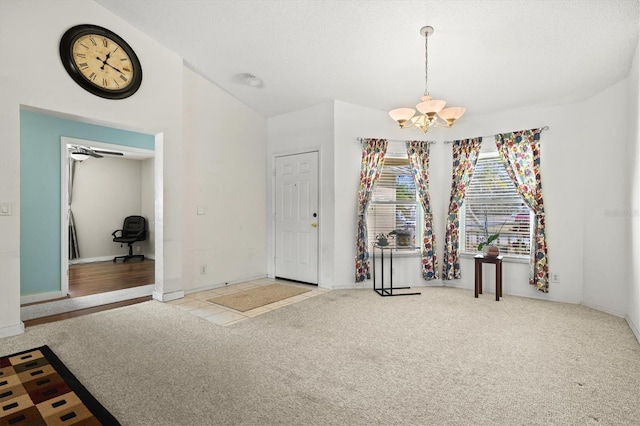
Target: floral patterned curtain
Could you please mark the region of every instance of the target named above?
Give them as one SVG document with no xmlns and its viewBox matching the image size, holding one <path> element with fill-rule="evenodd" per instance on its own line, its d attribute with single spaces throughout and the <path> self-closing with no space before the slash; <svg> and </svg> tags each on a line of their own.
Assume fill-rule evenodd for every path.
<svg viewBox="0 0 640 426">
<path fill-rule="evenodd" d="M 458 140 L 453 142 L 453 165 L 451 193 L 446 225 L 444 258 L 443 273 L 443 279 L 449 280 L 461 278 L 459 250 L 459 210 L 462 205 L 468 185 L 473 175 L 478 157 L 482 140 L 482 136 L 474 139 Z"/>
<path fill-rule="evenodd" d="M 360 178 L 360 187 L 358 193 L 357 232 L 355 268 L 355 282 L 361 282 L 370 277 L 367 228 L 366 219 L 366 215 L 373 191 L 374 186 L 380 175 L 388 144 L 386 139 L 365 139 L 362 144 L 362 156 Z"/>
<path fill-rule="evenodd" d="M 430 203 L 429 192 L 429 149 L 430 143 L 422 141 L 406 141 L 407 151 L 419 196 L 423 209 L 424 215 L 423 232 L 421 248 L 422 254 L 422 275 L 425 280 L 437 279 L 438 277 L 435 234 L 433 232 L 433 216 Z"/>
<path fill-rule="evenodd" d="M 497 147 L 509 175 L 516 186 L 518 192 L 535 215 L 533 226 L 534 231 L 533 235 L 534 241 L 532 245 L 530 265 L 530 284 L 535 285 L 540 291 L 548 292 L 548 279 L 549 273 L 546 241 L 545 236 L 545 217 L 540 174 L 540 137 L 541 129 L 532 129 L 497 135 L 496 140 Z"/>
</svg>

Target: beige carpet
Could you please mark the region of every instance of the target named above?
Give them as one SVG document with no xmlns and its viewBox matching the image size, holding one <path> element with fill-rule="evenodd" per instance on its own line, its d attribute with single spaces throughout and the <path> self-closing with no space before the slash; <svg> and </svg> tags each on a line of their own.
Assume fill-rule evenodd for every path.
<svg viewBox="0 0 640 426">
<path fill-rule="evenodd" d="M 216 304 L 231 308 L 237 311 L 243 312 L 276 302 L 308 292 L 310 289 L 284 284 L 272 284 L 234 293 L 229 294 L 210 299 L 209 301 Z"/>
<path fill-rule="evenodd" d="M 491 293 L 475 299 L 471 290 L 427 286 L 419 297 L 381 297 L 371 290 L 334 290 L 223 328 L 174 306 L 154 301 L 28 328 L 26 334 L 0 340 L 0 354 L 13 353 L 47 343 L 85 386 L 124 426 L 296 425 L 404 426 L 639 425 L 640 345 L 623 319 L 581 306 L 507 296 L 496 303 Z"/>
</svg>

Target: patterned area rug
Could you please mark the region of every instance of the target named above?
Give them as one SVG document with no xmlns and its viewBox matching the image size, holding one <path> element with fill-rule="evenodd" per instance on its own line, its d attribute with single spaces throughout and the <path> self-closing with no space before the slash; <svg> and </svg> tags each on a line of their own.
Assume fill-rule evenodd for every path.
<svg viewBox="0 0 640 426">
<path fill-rule="evenodd" d="M 120 424 L 86 389 L 58 358 L 47 345 L 0 358 L 0 425 L 22 426 L 27 425 L 116 425 Z"/>
<path fill-rule="evenodd" d="M 239 292 L 221 296 L 209 300 L 209 302 L 228 307 L 238 311 L 243 312 L 298 295 L 310 291 L 310 289 L 284 284 L 271 284 Z"/>
</svg>

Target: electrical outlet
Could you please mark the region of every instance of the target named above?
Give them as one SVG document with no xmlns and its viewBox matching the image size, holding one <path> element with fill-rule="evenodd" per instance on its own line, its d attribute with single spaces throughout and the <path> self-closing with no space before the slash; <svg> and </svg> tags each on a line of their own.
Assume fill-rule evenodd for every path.
<svg viewBox="0 0 640 426">
<path fill-rule="evenodd" d="M 557 273 L 551 273 L 551 281 L 555 283 L 558 283 L 560 281 L 559 274 Z"/>
<path fill-rule="evenodd" d="M 200 273 L 201 275 L 205 275 L 206 273 L 206 267 L 207 269 L 206 265 L 201 265 L 200 268 Z"/>
<path fill-rule="evenodd" d="M 138 255 L 141 251 L 141 247 L 140 246 L 136 246 L 136 253 L 138 253 Z"/>
</svg>

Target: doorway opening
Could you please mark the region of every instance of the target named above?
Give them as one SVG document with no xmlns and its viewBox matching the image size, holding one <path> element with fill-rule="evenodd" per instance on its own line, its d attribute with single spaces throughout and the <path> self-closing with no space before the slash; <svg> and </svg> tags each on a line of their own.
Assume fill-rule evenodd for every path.
<svg viewBox="0 0 640 426">
<path fill-rule="evenodd" d="M 114 123 L 98 123 L 93 119 L 22 105 L 20 109 L 20 201 L 20 318 L 24 321 L 127 301 L 144 297 L 162 297 L 164 263 L 163 252 L 163 171 L 162 157 L 164 142 L 163 133 L 134 129 Z M 154 170 L 149 180 L 152 189 L 149 193 L 153 206 L 149 215 L 149 227 L 154 233 L 153 237 L 158 246 L 157 257 L 154 249 L 149 252 L 150 263 L 154 263 L 154 283 L 140 286 L 69 298 L 68 293 L 68 224 L 65 223 L 68 206 L 67 198 L 62 195 L 66 188 L 66 170 L 67 146 L 62 141 L 63 135 L 72 135 L 79 139 L 70 142 L 107 150 L 136 152 L 138 147 L 147 149 Z M 119 244 L 112 242 L 111 232 L 122 227 L 122 217 L 104 236 L 110 244 L 119 248 Z M 94 214 L 89 231 L 97 230 L 101 220 L 99 214 Z M 104 188 L 95 186 L 92 191 L 102 197 Z M 82 257 L 101 257 L 84 253 Z M 94 137 L 110 143 L 95 142 Z M 104 158 L 91 158 L 99 162 Z"/>
<path fill-rule="evenodd" d="M 151 150 L 73 138 L 61 137 L 61 225 L 62 245 L 61 290 L 66 297 L 73 298 L 118 291 L 155 284 L 155 194 L 154 189 L 155 163 L 155 152 Z M 112 241 L 116 236 L 121 235 L 125 217 L 140 216 L 146 220 L 146 230 L 143 240 L 134 242 L 131 246 Z M 123 262 L 121 256 L 128 254 L 129 249 L 139 258 Z"/>
</svg>

